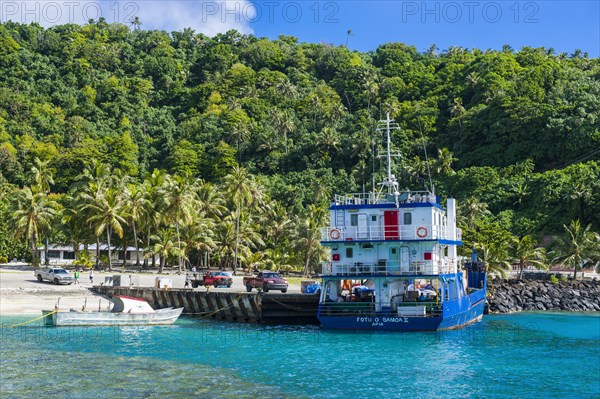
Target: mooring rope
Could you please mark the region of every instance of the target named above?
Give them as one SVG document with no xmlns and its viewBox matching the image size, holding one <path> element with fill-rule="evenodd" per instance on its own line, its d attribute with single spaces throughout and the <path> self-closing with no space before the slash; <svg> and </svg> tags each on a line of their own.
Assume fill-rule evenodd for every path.
<svg viewBox="0 0 600 399">
<path fill-rule="evenodd" d="M 198 319 L 203 319 L 209 317 L 210 317 L 217 313 L 232 307 L 234 305 L 236 301 L 239 302 L 242 298 L 243 297 L 239 296 L 230 304 L 229 304 L 210 313 L 206 314 L 204 312 L 200 313 L 184 313 L 182 314 L 189 315 L 193 315 L 200 314 L 205 315 L 203 316 Z"/>
<path fill-rule="evenodd" d="M 45 314 L 41 316 L 25 322 L 16 324 L 11 326 L 12 327 L 14 328 L 17 327 L 39 320 L 52 315 L 58 312 L 58 309 L 46 314 Z"/>
</svg>

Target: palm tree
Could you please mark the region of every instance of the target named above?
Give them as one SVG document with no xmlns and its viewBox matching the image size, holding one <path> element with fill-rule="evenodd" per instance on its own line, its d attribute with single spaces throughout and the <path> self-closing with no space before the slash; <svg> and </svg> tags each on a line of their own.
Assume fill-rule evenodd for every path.
<svg viewBox="0 0 600 399">
<path fill-rule="evenodd" d="M 319 146 L 322 150 L 324 159 L 330 159 L 329 153 L 338 150 L 340 146 L 340 141 L 337 132 L 333 128 L 329 127 L 324 127 L 321 131 L 317 138 L 317 142 Z"/>
<path fill-rule="evenodd" d="M 455 97 L 452 104 L 448 109 L 450 113 L 453 118 L 457 118 L 459 125 L 460 132 L 462 135 L 462 126 L 461 117 L 466 113 L 466 109 L 463 106 L 462 99 L 459 97 Z"/>
<path fill-rule="evenodd" d="M 593 189 L 588 185 L 582 182 L 576 182 L 573 186 L 563 197 L 566 201 L 571 200 L 572 202 L 572 209 L 573 217 L 581 221 L 585 221 L 584 215 L 585 211 L 585 205 L 593 196 Z"/>
<path fill-rule="evenodd" d="M 173 230 L 168 228 L 164 228 L 159 230 L 157 234 L 152 236 L 151 238 L 154 243 L 153 246 L 148 248 L 148 254 L 153 256 L 158 254 L 160 258 L 159 273 L 162 273 L 166 264 L 167 260 L 169 256 L 177 256 L 179 260 L 184 254 L 184 250 L 180 242 L 176 244 L 173 238 Z M 184 243 L 183 247 L 185 247 Z"/>
<path fill-rule="evenodd" d="M 271 112 L 270 114 L 272 122 L 275 128 L 283 135 L 283 139 L 285 151 L 286 155 L 288 152 L 288 136 L 296 130 L 296 126 L 294 122 L 293 117 L 290 111 L 286 109 L 285 111 L 277 110 Z"/>
<path fill-rule="evenodd" d="M 49 161 L 42 161 L 38 158 L 35 158 L 34 165 L 31 169 L 31 174 L 34 185 L 33 184 L 32 189 L 36 192 L 49 193 L 51 184 L 54 184 L 53 175 L 52 171 L 49 167 Z"/>
<path fill-rule="evenodd" d="M 246 263 L 247 259 L 253 255 L 253 251 L 265 244 L 254 220 L 248 212 L 244 212 L 239 218 L 235 213 L 227 216 L 220 224 L 219 228 L 217 229 L 215 238 L 218 244 L 219 250 L 219 255 L 222 260 L 222 268 L 229 266 L 235 271 L 238 265 Z"/>
<path fill-rule="evenodd" d="M 146 215 L 149 203 L 145 190 L 143 185 L 139 185 L 129 184 L 124 192 L 125 210 L 129 218 L 129 222 L 132 227 L 134 237 L 134 241 L 136 249 L 136 266 L 140 269 L 141 267 L 139 253 L 139 242 L 137 232 L 137 224 L 142 216 Z"/>
<path fill-rule="evenodd" d="M 86 218 L 84 214 L 81 210 L 82 205 L 80 201 L 80 197 L 67 194 L 64 202 L 64 206 L 60 215 L 61 219 L 61 226 L 68 243 L 72 244 L 74 249 L 76 258 L 78 257 L 79 245 L 84 242 L 84 248 L 87 253 L 87 242 L 94 237 L 90 233 L 90 228 L 86 222 Z"/>
<path fill-rule="evenodd" d="M 167 204 L 165 199 L 166 195 L 166 189 L 167 185 L 170 180 L 170 176 L 163 170 L 155 169 L 143 182 L 145 194 L 148 201 L 148 207 L 146 214 L 145 222 L 142 227 L 145 229 L 146 241 L 146 246 L 150 248 L 152 247 L 152 238 L 158 230 L 163 219 L 164 211 Z M 152 267 L 155 267 L 156 258 L 152 256 Z M 147 259 L 144 260 L 146 265 Z"/>
<path fill-rule="evenodd" d="M 30 249 L 32 257 L 32 262 L 34 266 L 39 266 L 39 258 L 37 248 L 40 232 L 44 230 L 50 230 L 51 224 L 55 216 L 58 205 L 55 201 L 50 200 L 45 193 L 37 193 L 28 186 L 15 192 L 15 197 L 11 202 L 9 209 L 9 216 L 14 227 L 14 234 L 17 239 L 23 237 L 27 239 Z"/>
<path fill-rule="evenodd" d="M 266 211 L 268 219 L 267 228 L 267 237 L 269 238 L 272 248 L 270 251 L 270 256 L 276 263 L 278 272 L 282 265 L 283 253 L 283 245 L 285 242 L 286 238 L 290 236 L 292 231 L 292 221 L 288 216 L 286 209 L 281 204 L 274 202 L 267 207 Z"/>
<path fill-rule="evenodd" d="M 209 253 L 216 247 L 216 245 L 213 239 L 215 226 L 215 223 L 213 219 L 205 217 L 204 213 L 196 212 L 193 216 L 192 222 L 182 231 L 182 235 L 184 238 L 185 248 L 194 249 L 198 251 L 198 264 L 202 257 L 201 255 Z"/>
<path fill-rule="evenodd" d="M 139 30 L 142 24 L 138 16 L 134 17 L 135 18 L 130 19 L 130 24 L 134 29 L 135 30 Z"/>
<path fill-rule="evenodd" d="M 469 74 L 468 74 L 466 78 L 466 82 L 467 86 L 476 87 L 480 80 L 479 74 L 475 71 L 474 71 Z"/>
<path fill-rule="evenodd" d="M 460 225 L 466 226 L 470 229 L 474 229 L 476 221 L 481 218 L 490 214 L 490 212 L 486 203 L 479 201 L 476 197 L 471 197 L 466 200 L 459 205 L 459 213 L 458 220 Z"/>
<path fill-rule="evenodd" d="M 324 209 L 311 204 L 308 208 L 304 219 L 298 223 L 298 229 L 296 233 L 297 244 L 304 254 L 303 259 L 304 263 L 303 270 L 303 274 L 306 276 L 310 275 L 310 267 L 311 261 L 318 261 L 322 252 L 322 248 L 320 244 L 321 237 L 320 228 L 323 224 L 325 217 L 325 213 Z"/>
<path fill-rule="evenodd" d="M 438 157 L 435 163 L 435 170 L 437 174 L 453 175 L 455 172 L 452 168 L 452 163 L 458 159 L 453 157 L 453 153 L 446 148 L 442 148 L 438 150 Z"/>
<path fill-rule="evenodd" d="M 179 254 L 178 261 L 179 271 L 181 274 L 183 267 L 181 253 L 185 258 L 185 250 L 181 247 L 180 227 L 183 223 L 184 226 L 190 224 L 193 218 L 193 212 L 197 203 L 196 194 L 198 187 L 197 182 L 190 183 L 188 179 L 175 175 L 169 182 L 167 186 L 166 195 L 165 199 L 167 204 L 164 213 L 165 218 L 171 221 L 175 227 L 177 236 Z"/>
<path fill-rule="evenodd" d="M 85 168 L 81 174 L 75 178 L 76 182 L 71 189 L 75 192 L 73 204 L 75 218 L 81 220 L 83 225 L 94 231 L 94 226 L 90 220 L 91 210 L 87 206 L 91 204 L 100 204 L 108 188 L 114 180 L 108 165 L 94 161 L 90 166 Z M 98 268 L 100 260 L 100 236 L 95 233 L 96 248 L 95 267 Z"/>
<path fill-rule="evenodd" d="M 523 277 L 524 268 L 529 265 L 533 265 L 539 269 L 547 269 L 547 265 L 544 261 L 545 257 L 545 248 L 541 247 L 536 247 L 536 244 L 530 235 L 526 235 L 521 238 L 513 237 L 513 245 L 514 255 L 513 262 L 519 265 L 519 280 Z"/>
<path fill-rule="evenodd" d="M 276 84 L 277 92 L 279 93 L 286 99 L 289 101 L 294 99 L 298 96 L 298 92 L 296 86 L 287 79 L 286 79 Z"/>
<path fill-rule="evenodd" d="M 563 225 L 566 232 L 566 238 L 557 237 L 557 246 L 553 253 L 554 257 L 553 261 L 558 261 L 563 266 L 569 266 L 573 268 L 573 278 L 577 279 L 577 270 L 590 260 L 595 259 L 600 259 L 600 237 L 598 233 L 591 231 L 591 223 L 584 228 L 581 224 L 579 220 L 573 220 L 569 226 Z"/>
<path fill-rule="evenodd" d="M 475 246 L 482 255 L 483 260 L 486 266 L 487 271 L 499 273 L 502 277 L 506 277 L 506 271 L 512 269 L 511 262 L 507 259 L 509 259 L 508 249 L 506 245 L 502 245 L 495 243 L 476 243 Z"/>
<path fill-rule="evenodd" d="M 124 204 L 122 194 L 115 188 L 110 188 L 106 190 L 105 195 L 100 197 L 97 201 L 86 204 L 83 209 L 89 212 L 88 220 L 94 227 L 96 236 L 99 237 L 106 230 L 108 250 L 108 263 L 109 271 L 112 271 L 111 235 L 114 230 L 121 239 L 123 236 L 123 225 L 127 225 L 124 215 Z"/>
<path fill-rule="evenodd" d="M 50 190 L 50 185 L 54 184 L 53 175 L 53 171 L 48 166 L 50 161 L 42 161 L 36 157 L 34 163 L 30 171 L 33 182 L 31 188 L 34 193 L 38 193 L 49 194 Z M 49 265 L 48 250 L 48 232 L 45 232 L 44 246 L 45 264 Z"/>
<path fill-rule="evenodd" d="M 249 172 L 244 168 L 236 166 L 232 172 L 224 178 L 224 182 L 225 190 L 229 195 L 233 203 L 236 208 L 235 212 L 236 222 L 236 240 L 233 269 L 234 275 L 236 271 L 238 259 L 240 238 L 240 218 L 243 207 L 247 207 L 260 204 L 262 205 L 263 195 L 262 187 L 258 185 Z"/>
</svg>

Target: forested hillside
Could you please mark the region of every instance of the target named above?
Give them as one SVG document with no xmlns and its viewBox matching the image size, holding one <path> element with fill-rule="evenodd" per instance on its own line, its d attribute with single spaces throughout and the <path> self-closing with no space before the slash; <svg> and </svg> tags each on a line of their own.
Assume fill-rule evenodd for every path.
<svg viewBox="0 0 600 399">
<path fill-rule="evenodd" d="M 91 190 L 94 173 L 112 177 L 111 186 L 145 187 L 163 169 L 170 180 L 191 183 L 200 201 L 210 193 L 223 200 L 222 209 L 206 209 L 201 219 L 214 221 L 204 245 L 193 247 L 199 241 L 189 237 L 187 249 L 178 255 L 163 248 L 165 256 L 195 258 L 208 253 L 214 261 L 230 264 L 231 244 L 219 231 L 228 221 L 255 224 L 241 263 L 283 263 L 296 267 L 316 266 L 321 254 L 312 248 L 314 237 L 266 231 L 285 213 L 287 224 L 311 230 L 324 221 L 322 210 L 332 193 L 370 191 L 374 175 L 378 182 L 384 170 L 378 157 L 384 138 L 374 130 L 378 121 L 388 113 L 403 129 L 394 133 L 393 144 L 400 153 L 395 172 L 404 188 L 419 189 L 429 184 L 427 153 L 432 182 L 438 194 L 455 196 L 460 202 L 466 244 L 509 253 L 503 245 L 530 235 L 546 244 L 574 220 L 597 231 L 600 226 L 600 62 L 576 51 L 572 54 L 555 54 L 552 49 L 526 48 L 516 51 L 506 46 L 501 51 L 454 48 L 439 51 L 434 45 L 426 53 L 401 43 L 383 44 L 374 52 L 362 53 L 331 45 L 299 43 L 295 37 L 283 36 L 274 41 L 230 32 L 210 38 L 187 29 L 181 32 L 144 31 L 99 21 L 84 26 L 66 25 L 45 29 L 36 25 L 0 23 L 0 211 L 10 210 L 0 224 L 0 257 L 24 256 L 29 232 L 13 237 L 15 204 L 27 202 L 19 189 L 37 184 L 31 195 L 43 193 L 52 204 L 52 222 L 35 234 L 37 244 L 47 234 L 52 241 L 74 241 L 65 212 L 84 184 Z M 131 210 L 121 215 L 123 240 L 151 248 L 164 237 L 155 236 L 161 228 L 178 232 L 192 221 L 171 210 L 170 223 L 157 223 L 150 230 L 141 216 L 139 222 L 146 233 L 133 239 Z M 261 205 L 235 188 L 236 176 L 246 178 L 260 191 Z M 100 234 L 96 225 L 87 236 L 82 233 L 77 242 L 94 242 Z M 92 207 L 80 198 L 80 209 Z M 305 215 L 321 215 L 311 222 Z M 92 225 L 93 217 L 81 218 Z"/>
</svg>

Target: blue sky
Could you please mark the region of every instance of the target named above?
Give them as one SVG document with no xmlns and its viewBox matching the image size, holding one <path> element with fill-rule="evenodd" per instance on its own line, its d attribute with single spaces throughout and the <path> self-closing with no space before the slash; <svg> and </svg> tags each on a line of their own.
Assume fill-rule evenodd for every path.
<svg viewBox="0 0 600 399">
<path fill-rule="evenodd" d="M 571 53 L 578 48 L 594 57 L 600 57 L 600 0 L 578 1 L 550 0 L 524 1 L 482 0 L 433 1 L 401 0 L 376 1 L 358 0 L 323 1 L 309 0 L 170 0 L 0 0 L 0 19 L 28 23 L 34 21 L 46 26 L 70 22 L 83 23 L 102 16 L 109 22 L 127 22 L 135 15 L 141 20 L 143 29 L 182 30 L 185 26 L 209 35 L 234 29 L 261 37 L 277 38 L 280 34 L 296 36 L 303 42 L 329 43 L 335 45 L 345 44 L 347 39 L 349 48 L 364 51 L 374 50 L 381 44 L 388 42 L 403 42 L 415 46 L 422 52 L 435 43 L 441 51 L 451 46 L 487 49 L 501 49 L 505 43 L 517 50 L 523 46 L 552 47 L 557 53 L 564 52 Z M 347 36 L 349 28 L 353 33 Z"/>
<path fill-rule="evenodd" d="M 278 9 L 273 6 L 269 10 L 263 1 L 254 3 L 266 11 L 273 10 L 275 18 L 270 22 L 265 14 L 250 25 L 256 35 L 273 38 L 282 33 L 297 36 L 301 41 L 314 42 L 325 42 L 337 45 L 346 43 L 348 29 L 353 29 L 348 41 L 348 46 L 352 49 L 367 51 L 376 49 L 379 44 L 387 42 L 402 42 L 413 45 L 423 52 L 435 43 L 442 50 L 452 46 L 487 49 L 500 49 L 506 43 L 516 49 L 526 46 L 555 48 L 556 52 L 572 53 L 577 47 L 592 57 L 598 57 L 600 52 L 600 1 L 427 1 L 345 1 L 333 2 L 296 1 L 292 3 L 301 7 L 302 16 L 298 19 L 295 5 L 284 8 L 285 3 Z"/>
</svg>

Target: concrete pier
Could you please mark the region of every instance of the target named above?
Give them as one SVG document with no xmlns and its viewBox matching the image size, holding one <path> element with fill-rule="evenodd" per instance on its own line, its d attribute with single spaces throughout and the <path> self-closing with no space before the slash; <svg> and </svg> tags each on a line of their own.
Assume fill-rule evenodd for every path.
<svg viewBox="0 0 600 399">
<path fill-rule="evenodd" d="M 143 298 L 155 309 L 169 307 L 184 307 L 184 315 L 203 317 L 209 317 L 215 319 L 240 322 L 260 323 L 307 324 L 318 324 L 317 316 L 318 294 L 290 294 L 231 292 L 210 292 L 187 289 L 164 289 L 145 287 L 95 286 L 91 290 L 110 297 L 119 295 Z"/>
</svg>

